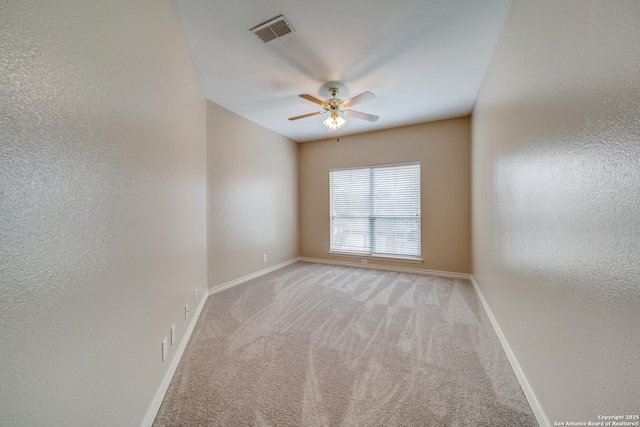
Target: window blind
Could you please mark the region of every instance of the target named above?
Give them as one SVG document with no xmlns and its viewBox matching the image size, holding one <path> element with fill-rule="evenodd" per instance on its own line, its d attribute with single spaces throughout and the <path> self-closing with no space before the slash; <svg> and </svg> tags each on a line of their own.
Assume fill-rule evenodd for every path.
<svg viewBox="0 0 640 427">
<path fill-rule="evenodd" d="M 330 219 L 331 225 L 330 248 L 332 252 L 371 255 L 389 256 L 420 257 L 421 253 L 420 200 L 420 163 L 334 170 L 330 171 Z"/>
</svg>

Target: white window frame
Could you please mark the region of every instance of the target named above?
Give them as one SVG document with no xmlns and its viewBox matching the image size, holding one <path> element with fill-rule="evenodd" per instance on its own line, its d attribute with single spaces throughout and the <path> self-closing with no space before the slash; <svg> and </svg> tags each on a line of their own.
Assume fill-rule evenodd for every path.
<svg viewBox="0 0 640 427">
<path fill-rule="evenodd" d="M 333 172 L 338 171 L 365 169 L 373 170 L 400 166 L 417 165 L 420 185 L 418 197 L 421 199 L 422 186 L 421 183 L 421 166 L 420 162 L 408 162 L 406 163 L 388 164 L 343 168 L 331 169 L 329 175 L 329 193 L 330 205 L 329 220 L 330 246 L 329 255 L 364 258 L 400 260 L 406 262 L 410 262 L 419 263 L 423 262 L 421 250 L 422 235 L 421 202 L 420 202 L 417 214 L 418 220 L 418 231 L 419 235 L 418 254 L 413 255 L 409 255 L 378 253 L 374 250 L 365 252 L 357 252 L 334 248 L 334 233 L 335 229 L 334 222 L 334 218 L 345 218 L 334 215 L 334 198 L 332 192 L 333 190 L 331 184 Z M 374 204 L 373 201 L 369 207 L 370 212 L 369 215 L 363 217 L 369 219 L 369 240 L 375 240 L 375 233 L 372 223 L 378 218 L 390 218 L 389 216 L 383 217 L 374 216 L 372 212 Z M 369 183 L 369 194 L 374 197 L 373 191 L 371 191 L 372 183 Z M 400 216 L 394 218 L 411 218 L 407 216 Z M 369 246 L 375 245 L 372 241 Z"/>
</svg>

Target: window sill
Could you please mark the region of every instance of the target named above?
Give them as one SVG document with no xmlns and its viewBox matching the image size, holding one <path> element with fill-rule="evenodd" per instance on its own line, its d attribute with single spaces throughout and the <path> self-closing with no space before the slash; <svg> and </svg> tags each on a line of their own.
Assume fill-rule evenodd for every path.
<svg viewBox="0 0 640 427">
<path fill-rule="evenodd" d="M 413 257 L 398 256 L 388 255 L 377 255 L 362 253 L 364 254 L 351 253 L 343 252 L 329 251 L 328 254 L 332 256 L 350 257 L 363 259 L 375 259 L 393 261 L 411 263 L 416 263 L 418 264 L 423 263 L 423 258 Z"/>
</svg>

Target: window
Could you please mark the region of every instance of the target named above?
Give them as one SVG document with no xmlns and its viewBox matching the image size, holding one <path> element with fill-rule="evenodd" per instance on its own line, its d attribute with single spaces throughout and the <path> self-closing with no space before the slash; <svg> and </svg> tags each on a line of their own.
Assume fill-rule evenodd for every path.
<svg viewBox="0 0 640 427">
<path fill-rule="evenodd" d="M 330 252 L 377 256 L 419 258 L 421 254 L 420 195 L 420 163 L 404 164 L 334 170 L 330 171 Z"/>
</svg>

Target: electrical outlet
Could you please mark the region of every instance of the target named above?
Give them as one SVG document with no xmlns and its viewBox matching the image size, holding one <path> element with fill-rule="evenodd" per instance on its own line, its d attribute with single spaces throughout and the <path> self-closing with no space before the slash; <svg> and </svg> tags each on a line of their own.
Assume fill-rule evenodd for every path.
<svg viewBox="0 0 640 427">
<path fill-rule="evenodd" d="M 166 358 L 168 354 L 168 339 L 169 338 L 165 337 L 162 342 L 162 360 L 163 362 Z"/>
<path fill-rule="evenodd" d="M 176 326 L 174 323 L 171 328 L 171 335 L 170 333 L 171 339 L 171 346 L 173 346 L 175 342 L 176 336 Z"/>
<path fill-rule="evenodd" d="M 197 302 L 198 298 L 198 289 L 196 289 L 198 288 L 194 289 L 194 301 Z"/>
<path fill-rule="evenodd" d="M 187 320 L 189 313 L 189 304 L 188 302 L 185 306 L 185 320 Z"/>
<path fill-rule="evenodd" d="M 263 258 L 262 259 L 263 263 L 266 263 L 267 261 L 267 254 L 263 254 Z"/>
<path fill-rule="evenodd" d="M 361 259 L 361 264 L 365 265 L 368 264 L 368 260 L 364 259 Z"/>
</svg>

